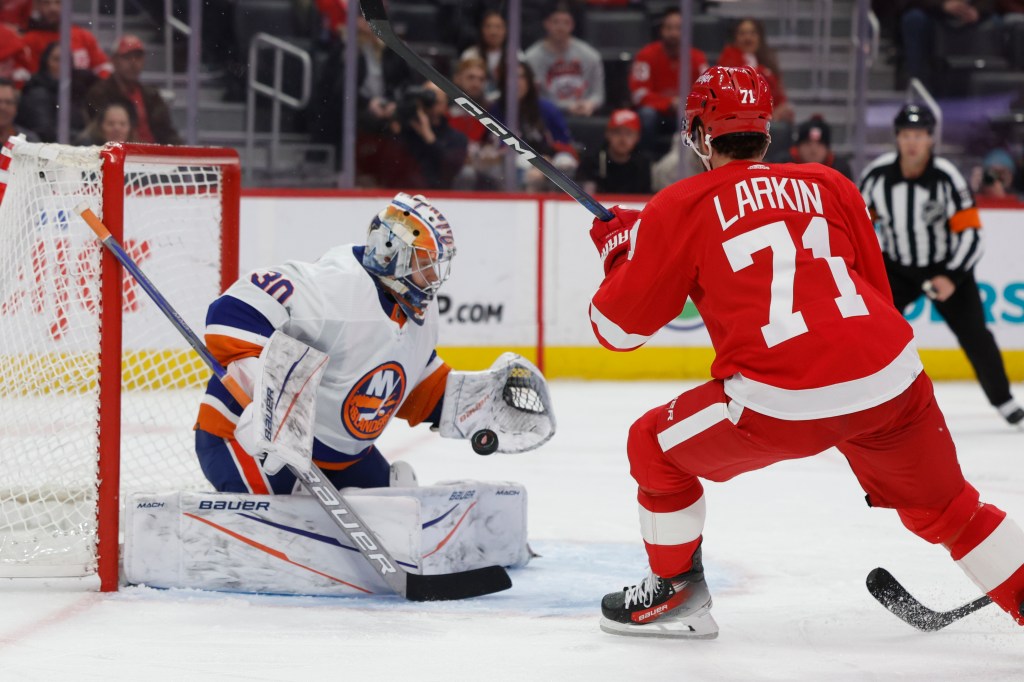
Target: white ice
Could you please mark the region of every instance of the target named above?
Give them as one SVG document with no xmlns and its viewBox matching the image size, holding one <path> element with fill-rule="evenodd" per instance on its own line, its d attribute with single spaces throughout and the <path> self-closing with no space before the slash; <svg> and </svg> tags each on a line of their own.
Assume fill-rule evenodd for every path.
<svg viewBox="0 0 1024 682">
<path fill-rule="evenodd" d="M 877 605 L 864 588 L 865 575 L 877 565 L 885 566 L 928 606 L 944 610 L 974 599 L 978 591 L 942 551 L 908 533 L 890 510 L 869 509 L 844 460 L 834 452 L 740 476 L 725 484 L 708 484 L 704 560 L 721 634 L 715 641 L 649 640 L 608 635 L 598 629 L 599 598 L 645 576 L 646 564 L 639 535 L 634 488 L 623 447 L 628 425 L 648 408 L 674 397 L 686 384 L 557 382 L 552 386 L 560 431 L 546 447 L 526 455 L 479 457 L 466 444 L 437 438 L 427 430 L 393 425 L 380 446 L 390 457 L 406 459 L 416 467 L 421 483 L 456 478 L 520 481 L 529 491 L 531 543 L 543 557 L 512 573 L 513 589 L 467 602 L 412 604 L 393 598 L 321 598 L 241 595 L 129 588 L 103 595 L 91 590 L 89 581 L 0 580 L 0 680 L 237 680 L 254 681 L 375 680 L 667 680 L 966 681 L 1024 680 L 1024 631 L 992 605 L 937 633 L 918 633 Z M 1008 427 L 986 403 L 976 383 L 937 385 L 938 398 L 958 444 L 963 471 L 988 500 L 1024 522 L 1024 433 Z"/>
</svg>

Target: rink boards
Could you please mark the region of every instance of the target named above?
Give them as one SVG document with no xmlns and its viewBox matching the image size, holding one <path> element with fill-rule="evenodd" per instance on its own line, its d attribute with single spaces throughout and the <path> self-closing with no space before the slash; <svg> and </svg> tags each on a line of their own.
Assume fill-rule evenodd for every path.
<svg viewBox="0 0 1024 682">
<path fill-rule="evenodd" d="M 458 254 L 438 302 L 442 323 L 440 344 L 446 361 L 465 369 L 484 368 L 502 351 L 511 349 L 539 362 L 548 376 L 614 379 L 706 377 L 713 355 L 706 329 L 692 305 L 636 353 L 607 353 L 594 340 L 588 316 L 589 299 L 600 282 L 602 270 L 588 234 L 592 215 L 579 205 L 558 195 L 527 195 L 434 193 L 429 196 L 452 223 Z M 313 260 L 335 244 L 362 239 L 370 219 L 392 195 L 386 192 L 255 190 L 242 194 L 240 272 L 290 259 Z M 1023 212 L 1019 209 L 982 209 L 985 254 L 976 270 L 990 326 L 1001 346 L 1012 380 L 1024 380 L 1024 270 L 1020 263 L 1024 249 Z M 956 341 L 930 303 L 922 298 L 907 314 L 912 321 L 928 372 L 935 378 L 968 379 L 974 377 Z M 621 203 L 638 208 L 643 204 L 629 197 L 604 199 L 606 205 Z"/>
</svg>

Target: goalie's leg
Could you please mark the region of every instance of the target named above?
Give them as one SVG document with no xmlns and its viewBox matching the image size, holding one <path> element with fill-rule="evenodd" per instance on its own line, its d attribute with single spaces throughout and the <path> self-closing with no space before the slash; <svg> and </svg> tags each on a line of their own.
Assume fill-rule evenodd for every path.
<svg viewBox="0 0 1024 682">
<path fill-rule="evenodd" d="M 263 494 L 291 494 L 300 489 L 296 478 L 287 467 L 272 475 L 267 475 L 260 466 L 258 461 L 247 453 L 235 440 L 215 435 L 197 428 L 195 442 L 197 455 L 203 472 L 216 491 L 223 492 Z M 338 489 L 349 487 L 368 488 L 387 487 L 392 484 L 391 467 L 377 448 L 373 445 L 354 457 L 342 455 L 314 441 L 313 458 L 331 483 Z M 415 485 L 415 476 L 410 467 L 395 484 L 404 486 Z"/>
</svg>

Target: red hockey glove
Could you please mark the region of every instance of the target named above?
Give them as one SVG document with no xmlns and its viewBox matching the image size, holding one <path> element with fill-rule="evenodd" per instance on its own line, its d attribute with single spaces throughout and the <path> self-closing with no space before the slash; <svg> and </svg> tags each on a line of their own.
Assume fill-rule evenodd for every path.
<svg viewBox="0 0 1024 682">
<path fill-rule="evenodd" d="M 590 235 L 602 259 L 606 276 L 611 271 L 617 261 L 628 252 L 630 245 L 630 231 L 640 215 L 640 211 L 615 206 L 610 209 L 614 215 L 613 219 L 607 222 L 595 219 L 592 224 Z"/>
</svg>

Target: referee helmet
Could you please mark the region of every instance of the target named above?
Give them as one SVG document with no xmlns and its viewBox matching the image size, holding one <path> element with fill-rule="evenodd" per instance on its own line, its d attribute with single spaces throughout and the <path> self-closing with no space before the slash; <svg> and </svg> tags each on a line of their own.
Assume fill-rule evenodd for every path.
<svg viewBox="0 0 1024 682">
<path fill-rule="evenodd" d="M 894 120 L 894 127 L 897 134 L 901 129 L 910 128 L 925 129 L 931 135 L 934 131 L 936 120 L 934 114 L 929 108 L 911 104 L 906 104 L 898 113 Z"/>
</svg>

